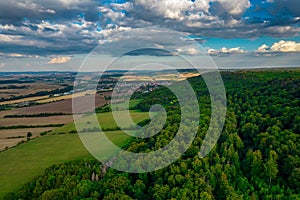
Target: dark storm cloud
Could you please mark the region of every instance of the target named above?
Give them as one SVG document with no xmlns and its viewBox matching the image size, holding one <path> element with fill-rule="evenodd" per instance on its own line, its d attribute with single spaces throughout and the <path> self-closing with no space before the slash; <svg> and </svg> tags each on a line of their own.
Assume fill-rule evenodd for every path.
<svg viewBox="0 0 300 200">
<path fill-rule="evenodd" d="M 171 52 L 161 49 L 148 48 L 144 48 L 142 49 L 138 49 L 127 53 L 124 55 L 135 56 L 143 55 L 154 56 L 171 56 L 175 55 Z"/>
</svg>

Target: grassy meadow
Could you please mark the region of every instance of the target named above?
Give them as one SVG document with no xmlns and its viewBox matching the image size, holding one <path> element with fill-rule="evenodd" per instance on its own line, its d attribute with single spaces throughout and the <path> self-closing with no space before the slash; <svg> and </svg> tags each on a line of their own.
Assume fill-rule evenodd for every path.
<svg viewBox="0 0 300 200">
<path fill-rule="evenodd" d="M 90 159 L 92 157 L 84 147 L 78 135 L 79 134 L 67 134 L 73 130 L 76 130 L 73 122 L 61 127 L 54 129 L 49 135 L 36 138 L 28 142 L 7 150 L 0 153 L 0 198 L 1 200 L 6 193 L 17 190 L 20 186 L 29 181 L 34 177 L 42 173 L 44 169 L 54 164 L 56 164 L 81 159 Z M 127 145 L 131 140 L 133 138 L 125 134 L 121 131 L 104 132 L 112 142 L 120 147 Z M 96 115 L 102 128 L 116 128 L 117 126 L 111 113 L 101 113 Z M 129 111 L 133 121 L 138 122 L 143 120 L 149 118 L 149 114 L 135 111 Z M 99 143 L 101 150 L 106 156 L 115 153 L 110 151 L 106 144 L 101 144 L 101 140 Z M 120 111 L 117 113 L 121 116 L 124 111 Z M 91 117 L 86 115 L 85 120 Z M 126 123 L 126 119 L 123 120 L 122 124 Z"/>
<path fill-rule="evenodd" d="M 114 118 L 111 112 L 106 112 L 108 113 L 98 113 L 97 116 L 99 123 L 103 129 L 114 129 L 118 126 L 114 119 Z M 138 122 L 142 121 L 149 118 L 149 116 L 148 112 L 130 111 L 130 115 L 133 121 L 137 123 Z M 51 133 L 55 134 L 68 133 L 72 131 L 76 130 L 75 125 L 74 123 L 69 123 L 52 131 Z M 121 127 L 127 127 L 129 123 L 128 119 L 125 115 L 125 111 L 118 111 L 114 113 L 120 118 L 119 125 L 124 125 Z M 93 116 L 90 115 L 83 118 L 82 122 L 93 121 Z M 82 124 L 81 126 L 86 128 L 91 127 L 91 124 Z"/>
</svg>

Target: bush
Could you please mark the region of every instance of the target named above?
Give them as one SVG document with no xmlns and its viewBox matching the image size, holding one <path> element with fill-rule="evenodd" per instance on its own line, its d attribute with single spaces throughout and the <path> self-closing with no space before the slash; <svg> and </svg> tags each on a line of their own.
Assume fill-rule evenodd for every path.
<svg viewBox="0 0 300 200">
<path fill-rule="evenodd" d="M 40 136 L 42 136 L 46 135 L 52 131 L 50 130 L 48 131 L 44 131 L 40 133 Z"/>
<path fill-rule="evenodd" d="M 27 133 L 27 138 L 30 138 L 32 135 L 32 133 L 30 132 Z"/>
</svg>

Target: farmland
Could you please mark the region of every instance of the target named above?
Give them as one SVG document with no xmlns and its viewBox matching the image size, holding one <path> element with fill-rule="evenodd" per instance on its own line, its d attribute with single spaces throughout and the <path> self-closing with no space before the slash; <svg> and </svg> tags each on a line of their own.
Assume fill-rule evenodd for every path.
<svg viewBox="0 0 300 200">
<path fill-rule="evenodd" d="M 62 96 L 55 97 L 43 99 L 42 100 L 38 100 L 37 103 L 49 103 L 57 101 L 59 101 L 67 99 L 82 97 L 86 95 L 92 94 L 96 93 L 92 91 L 93 92 L 86 91 L 88 92 L 80 92 L 75 94 L 71 94 Z"/>
<path fill-rule="evenodd" d="M 72 114 L 72 99 L 66 99 L 64 100 L 58 101 L 50 103 L 39 105 L 27 107 L 19 108 L 11 110 L 0 112 L 0 117 L 5 117 L 3 116 L 8 115 L 19 114 L 17 115 L 26 114 L 48 113 L 57 113 L 61 112 L 67 114 Z M 102 106 L 106 103 L 104 98 L 99 95 L 95 95 L 96 97 L 96 107 Z M 84 102 L 89 99 L 93 95 L 85 95 L 87 96 L 77 97 L 80 101 Z M 88 107 L 88 106 L 83 105 L 82 110 L 82 112 L 86 112 Z"/>
<path fill-rule="evenodd" d="M 28 125 L 32 125 L 34 126 L 39 125 L 58 124 L 65 124 L 70 122 L 73 120 L 73 116 L 71 115 L 62 115 L 60 116 L 41 117 L 27 118 L 0 118 L 0 127 L 3 126 L 9 126 Z"/>
<path fill-rule="evenodd" d="M 31 97 L 21 99 L 15 100 L 6 101 L 0 102 L 0 105 L 15 104 L 21 103 L 25 102 L 34 101 L 40 100 L 41 102 L 41 99 L 48 99 L 49 97 L 49 95 L 44 95 L 46 96 Z"/>
<path fill-rule="evenodd" d="M 7 131 L 7 134 L 14 132 L 14 137 L 22 136 L 23 135 L 16 135 L 19 133 L 23 133 L 23 128 L 19 130 L 17 126 L 35 126 L 39 127 L 40 126 L 47 127 L 47 129 L 51 130 L 54 128 L 49 126 L 51 125 L 62 124 L 67 124 L 73 121 L 72 110 L 72 99 L 68 99 L 64 100 L 58 101 L 51 103 L 47 103 L 40 105 L 33 106 L 27 107 L 17 108 L 0 112 L 0 127 L 15 127 L 14 130 L 2 130 L 2 133 L 6 133 L 4 132 Z M 7 139 L 3 138 L 0 141 L 0 150 L 10 147 L 14 146 L 24 139 L 20 138 Z M 96 97 L 96 106 L 102 106 L 106 103 L 104 98 L 97 94 Z M 28 116 L 41 115 L 44 114 L 54 113 L 54 116 L 40 117 L 20 117 L 23 116 Z M 84 102 L 93 95 L 79 96 L 80 101 Z M 28 132 L 35 132 L 40 129 L 34 127 L 25 130 Z M 88 107 L 83 104 L 81 112 L 84 112 L 88 111 Z M 55 113 L 61 113 L 64 115 L 59 115 L 55 116 Z M 4 118 L 8 116 L 16 116 L 14 117 Z M 35 134 L 40 134 L 39 132 Z"/>
<path fill-rule="evenodd" d="M 61 93 L 54 94 L 55 91 L 64 91 L 71 88 L 74 75 L 69 73 L 47 74 L 12 74 L 0 76 L 0 83 L 3 83 L 0 88 L 1 99 L 0 104 L 0 152 L 0 183 L 1 187 L 0 192 L 0 200 L 8 192 L 16 191 L 19 187 L 36 176 L 41 174 L 44 169 L 54 164 L 75 160 L 86 159 L 92 158 L 80 141 L 73 119 L 73 114 L 80 118 L 79 122 L 84 122 L 81 127 L 89 132 L 93 131 L 94 124 L 85 123 L 91 121 L 93 116 L 86 113 L 94 110 L 87 103 L 95 97 L 95 107 L 100 107 L 106 105 L 109 101 L 111 93 L 111 88 L 117 79 L 113 74 L 109 77 L 104 79 L 99 85 L 97 93 L 93 92 L 89 89 L 82 91 L 75 92 L 71 90 Z M 126 107 L 121 97 L 117 106 L 118 110 L 114 114 L 119 116 L 120 120 L 118 124 L 115 121 L 112 113 L 99 109 L 96 115 L 102 129 L 110 140 L 115 144 L 121 147 L 128 145 L 133 138 L 118 129 L 130 127 L 128 119 L 129 118 L 124 110 Z M 149 118 L 149 114 L 144 112 L 130 110 L 130 116 L 135 123 L 137 123 Z M 107 145 L 99 141 L 99 145 L 105 157 L 115 154 Z M 87 84 L 94 79 L 92 74 L 84 74 L 81 78 L 81 84 Z M 73 113 L 72 106 L 72 98 L 79 102 L 80 108 L 77 113 Z M 141 100 L 137 99 L 130 101 L 129 107 L 133 109 Z M 160 80 L 164 81 L 168 84 L 172 81 L 167 74 L 165 77 L 156 77 Z M 136 86 L 136 82 L 131 82 L 128 78 L 129 83 L 127 85 L 129 89 Z M 30 131 L 31 137 L 26 137 Z M 62 127 L 53 127 L 56 125 Z M 133 76 L 135 80 L 137 76 Z"/>
<path fill-rule="evenodd" d="M 0 130 L 0 139 L 11 138 L 15 137 L 22 136 L 26 137 L 27 133 L 30 132 L 32 133 L 32 137 L 34 137 L 39 136 L 41 132 L 43 132 L 55 129 L 55 127 L 48 127 L 44 128 L 32 128 L 16 129 L 4 130 Z"/>
<path fill-rule="evenodd" d="M 40 174 L 45 168 L 53 164 L 68 161 L 80 159 L 87 159 L 91 157 L 81 143 L 77 134 L 65 134 L 75 129 L 74 123 L 70 123 L 60 128 L 53 130 L 49 135 L 37 138 L 24 144 L 18 146 L 5 151 L 0 154 L 0 185 L 6 185 L 0 189 L 0 200 L 5 193 L 18 189 L 18 187 L 35 176 Z M 121 131 L 104 132 L 110 140 L 115 144 L 121 147 L 129 143 L 132 138 Z M 111 113 L 102 113 L 97 114 L 100 124 L 102 124 L 104 128 L 114 128 L 117 126 Z M 132 111 L 131 115 L 134 121 L 138 122 L 148 118 L 148 113 L 145 113 Z M 100 145 L 104 156 L 115 154 L 108 148 L 107 144 L 102 144 L 99 140 L 99 147 Z M 122 115 L 123 110 L 116 114 Z M 38 131 L 47 130 L 49 129 L 41 129 Z"/>
<path fill-rule="evenodd" d="M 20 94 L 25 95 L 33 94 L 34 93 L 44 91 L 49 91 L 57 89 L 61 89 L 64 87 L 63 86 L 51 83 L 46 83 L 42 81 L 38 81 L 35 83 L 16 84 L 10 85 L 12 84 L 5 84 L 1 85 L 0 90 L 0 98 L 4 98 L 13 97 L 20 95 Z M 7 101 L 4 103 L 6 104 L 15 103 Z M 26 101 L 26 99 L 23 99 L 23 101 Z M 19 102 L 23 102 L 21 101 L 19 100 Z"/>
<path fill-rule="evenodd" d="M 39 136 L 41 132 L 53 130 L 55 125 L 61 125 L 70 123 L 73 121 L 72 110 L 72 98 L 79 100 L 82 104 L 80 112 L 84 113 L 91 110 L 89 106 L 85 106 L 85 102 L 94 97 L 95 92 L 88 92 L 84 91 L 80 92 L 73 92 L 72 89 L 74 74 L 69 72 L 61 73 L 50 72 L 48 73 L 6 73 L 0 74 L 0 130 L 0 150 L 15 146 L 20 142 L 27 140 L 26 135 L 28 132 L 32 132 L 32 138 Z M 95 106 L 98 107 L 107 103 L 103 95 L 97 94 L 95 96 L 96 101 Z M 84 77 L 83 75 L 84 81 L 89 81 L 93 76 L 89 75 Z"/>
<path fill-rule="evenodd" d="M 80 116 L 88 111 L 89 107 L 84 105 L 94 95 L 90 95 L 85 92 L 80 92 L 70 95 L 66 95 L 55 97 L 43 96 L 41 101 L 41 97 L 33 97 L 17 100 L 8 101 L 11 103 L 19 103 L 27 101 L 34 101 L 40 105 L 18 107 L 8 110 L 0 111 L 0 127 L 29 126 L 46 126 L 52 124 L 66 124 L 61 127 L 26 128 L 8 129 L 0 130 L 0 150 L 4 150 L 8 147 L 13 147 L 0 153 L 0 183 L 1 187 L 0 194 L 0 199 L 8 192 L 17 190 L 20 186 L 43 172 L 44 169 L 54 164 L 75 160 L 92 158 L 82 144 L 77 134 L 69 134 L 76 129 L 73 122 L 72 107 L 72 97 L 77 98 L 83 105 L 78 116 Z M 105 132 L 105 133 L 111 141 L 121 147 L 129 143 L 132 138 L 121 131 L 117 131 Z M 117 129 L 117 125 L 111 113 L 98 113 L 97 117 L 102 127 L 108 129 Z M 149 117 L 148 113 L 144 113 L 135 111 L 131 111 L 130 115 L 136 123 Z M 106 92 L 101 94 L 95 94 L 96 98 L 96 107 L 102 106 L 106 104 L 105 96 L 111 94 Z M 108 145 L 99 143 L 105 156 L 115 154 L 107 146 Z M 28 131 L 32 133 L 31 140 L 27 140 L 27 135 Z M 125 111 L 119 111 L 115 114 L 123 115 Z M 88 120 L 93 116 L 85 116 L 83 120 Z M 47 136 L 39 136 L 43 132 L 47 132 Z M 17 145 L 21 141 L 28 141 L 27 142 Z M 132 106 L 139 102 L 132 102 Z M 123 104 L 120 104 L 119 108 L 123 108 Z M 7 102 L 2 102 L 5 106 Z M 126 123 L 126 119 L 122 124 Z"/>
<path fill-rule="evenodd" d="M 4 150 L 7 146 L 8 147 L 16 146 L 19 142 L 28 140 L 26 138 L 28 132 L 31 132 L 32 136 L 30 137 L 33 138 L 40 136 L 40 133 L 50 131 L 56 128 L 54 127 L 47 127 L 45 128 L 32 128 L 16 129 L 4 130 L 0 130 L 0 151 Z"/>
</svg>

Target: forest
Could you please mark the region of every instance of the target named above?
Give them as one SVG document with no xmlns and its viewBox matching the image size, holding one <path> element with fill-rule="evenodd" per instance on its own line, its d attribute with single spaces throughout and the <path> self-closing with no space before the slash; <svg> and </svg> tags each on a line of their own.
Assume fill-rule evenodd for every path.
<svg viewBox="0 0 300 200">
<path fill-rule="evenodd" d="M 262 199 L 300 199 L 300 106 L 300 70 L 244 70 L 221 73 L 225 86 L 227 98 L 227 109 L 225 125 L 218 142 L 206 157 L 200 159 L 198 154 L 209 125 L 211 109 L 209 92 L 204 81 L 201 76 L 188 79 L 197 96 L 201 113 L 197 135 L 189 149 L 177 160 L 167 167 L 153 172 L 136 174 L 122 172 L 106 167 L 96 160 L 87 159 L 58 164 L 48 168 L 42 174 L 21 187 L 18 191 L 7 194 L 4 199 L 50 199 L 138 199 L 148 200 L 153 199 L 226 199 L 230 200 L 235 199 L 255 200 Z M 149 111 L 150 106 L 156 104 L 163 105 L 167 113 L 167 120 L 159 134 L 147 139 L 136 138 L 126 147 L 126 151 L 139 152 L 149 152 L 162 148 L 173 139 L 177 132 L 180 120 L 180 106 L 176 97 L 170 90 L 163 86 L 149 93 L 135 93 L 132 99 L 143 99 L 135 106 L 135 110 Z M 106 107 L 97 111 L 104 112 L 110 110 Z M 146 120 L 139 125 L 148 124 L 150 120 Z"/>
</svg>

